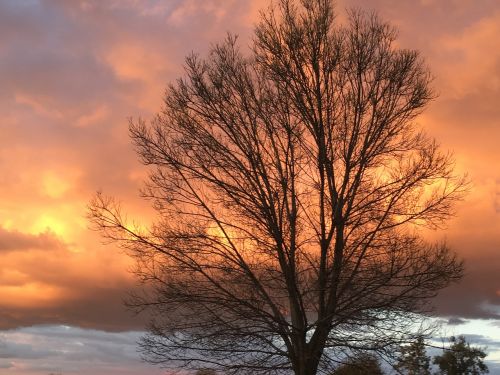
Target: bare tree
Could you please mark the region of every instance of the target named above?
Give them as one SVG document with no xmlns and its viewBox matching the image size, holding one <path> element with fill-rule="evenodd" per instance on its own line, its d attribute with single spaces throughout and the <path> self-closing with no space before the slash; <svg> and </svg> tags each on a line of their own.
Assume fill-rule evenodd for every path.
<svg viewBox="0 0 500 375">
<path fill-rule="evenodd" d="M 421 239 L 418 227 L 439 227 L 451 213 L 452 205 L 465 192 L 464 178 L 454 176 L 451 155 L 440 152 L 435 141 L 416 128 L 415 119 L 432 97 L 429 73 L 417 52 L 394 47 L 395 30 L 373 14 L 351 11 L 347 25 L 337 25 L 330 0 L 282 0 L 262 16 L 249 54 L 240 51 L 235 36 L 212 48 L 206 60 L 194 54 L 186 59 L 186 76 L 168 87 L 163 110 L 149 125 L 141 121 L 131 122 L 130 133 L 143 163 L 152 169 L 143 194 L 158 210 L 158 222 L 146 231 L 132 230 L 114 200 L 98 194 L 90 206 L 90 217 L 108 238 L 119 241 L 137 260 L 137 274 L 146 287 L 144 295 L 136 297 L 133 304 L 154 314 L 147 335 L 140 344 L 146 361 L 168 367 L 194 369 L 207 366 L 233 373 L 291 373 L 303 375 L 331 372 L 342 358 L 362 352 L 385 355 L 402 342 L 412 341 L 415 324 L 429 308 L 428 301 L 451 282 L 461 278 L 462 265 L 444 244 L 430 244 Z"/>
</svg>

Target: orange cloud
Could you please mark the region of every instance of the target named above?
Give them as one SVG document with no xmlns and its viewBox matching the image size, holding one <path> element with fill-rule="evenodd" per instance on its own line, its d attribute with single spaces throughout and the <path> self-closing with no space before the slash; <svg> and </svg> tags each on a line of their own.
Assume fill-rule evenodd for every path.
<svg viewBox="0 0 500 375">
<path fill-rule="evenodd" d="M 133 289 L 134 283 L 131 275 L 127 272 L 132 266 L 131 260 L 116 250 L 90 249 L 80 252 L 72 251 L 71 245 L 65 244 L 55 233 L 51 232 L 34 235 L 0 229 L 0 252 L 2 256 L 2 269 L 0 273 L 0 328 L 9 328 L 13 321 L 21 325 L 28 325 L 38 323 L 60 323 L 116 329 L 124 325 L 129 326 L 133 319 L 123 311 L 122 300 L 125 296 L 125 290 Z"/>
<path fill-rule="evenodd" d="M 497 64 L 500 60 L 500 51 L 498 47 L 498 36 L 500 32 L 500 10 L 481 19 L 453 35 L 448 34 L 438 39 L 433 47 L 437 55 L 447 62 L 440 65 L 437 74 L 438 79 L 441 84 L 440 90 L 443 97 L 461 98 L 467 95 L 500 90 L 500 68 Z"/>
<path fill-rule="evenodd" d="M 224 38 L 227 31 L 239 34 L 242 48 L 248 46 L 253 24 L 258 18 L 258 10 L 267 7 L 267 0 L 240 1 L 232 0 L 146 2 L 133 0 L 109 1 L 48 1 L 39 2 L 0 2 L 0 112 L 0 253 L 3 259 L 0 274 L 0 327 L 6 328 L 38 323 L 69 323 L 109 329 L 125 329 L 143 324 L 126 313 L 122 305 L 125 290 L 134 287 L 135 282 L 129 272 L 131 261 L 116 248 L 103 246 L 98 235 L 88 230 L 85 218 L 86 206 L 96 189 L 117 196 L 132 216 L 151 220 L 152 214 L 147 202 L 138 199 L 138 190 L 147 170 L 139 164 L 128 139 L 127 116 L 150 118 L 161 109 L 161 95 L 167 83 L 181 76 L 183 57 L 193 51 L 205 53 L 210 44 Z M 442 234 L 468 260 L 470 275 L 459 287 L 442 298 L 443 313 L 481 317 L 480 305 L 485 301 L 499 305 L 496 255 L 500 242 L 499 164 L 500 114 L 500 53 L 496 45 L 500 28 L 500 16 L 497 1 L 441 1 L 339 0 L 338 12 L 349 6 L 374 8 L 401 29 L 399 44 L 421 50 L 436 78 L 436 89 L 442 94 L 419 120 L 446 148 L 455 150 L 459 170 L 470 172 L 474 188 L 446 233 Z"/>
</svg>

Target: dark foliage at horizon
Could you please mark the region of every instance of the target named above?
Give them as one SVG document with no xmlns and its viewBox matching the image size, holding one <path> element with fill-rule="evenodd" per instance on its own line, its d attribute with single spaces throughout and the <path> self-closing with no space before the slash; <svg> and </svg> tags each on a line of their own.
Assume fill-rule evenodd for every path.
<svg viewBox="0 0 500 375">
<path fill-rule="evenodd" d="M 443 354 L 441 355 L 434 356 L 433 363 L 439 367 L 439 374 L 446 375 L 479 375 L 489 373 L 488 366 L 483 361 L 486 356 L 484 349 L 476 347 L 472 347 L 466 340 L 464 336 L 452 336 L 449 340 L 450 347 L 444 350 Z"/>
</svg>

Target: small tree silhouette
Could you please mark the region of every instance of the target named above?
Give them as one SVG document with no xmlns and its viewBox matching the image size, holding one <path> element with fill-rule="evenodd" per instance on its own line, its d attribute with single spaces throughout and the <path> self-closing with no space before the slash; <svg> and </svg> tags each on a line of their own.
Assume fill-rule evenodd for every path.
<svg viewBox="0 0 500 375">
<path fill-rule="evenodd" d="M 424 337 L 420 336 L 413 343 L 401 347 L 401 353 L 398 359 L 398 362 L 394 368 L 401 374 L 408 375 L 431 375 L 430 366 L 430 357 L 426 354 Z"/>
<path fill-rule="evenodd" d="M 450 375 L 477 375 L 489 373 L 488 366 L 482 361 L 487 355 L 482 348 L 471 347 L 463 335 L 457 338 L 453 336 L 449 340 L 451 345 L 449 349 L 445 349 L 444 354 L 435 356 L 433 360 L 433 363 L 439 366 L 439 374 Z"/>
<path fill-rule="evenodd" d="M 206 368 L 207 369 L 200 369 L 196 371 L 195 375 L 215 375 L 217 374 L 215 370 Z"/>
<path fill-rule="evenodd" d="M 377 359 L 377 358 L 371 355 L 364 354 L 356 358 L 351 359 L 345 364 L 339 367 L 332 375 L 368 375 L 366 374 L 375 375 L 383 375 L 383 372 Z"/>
</svg>

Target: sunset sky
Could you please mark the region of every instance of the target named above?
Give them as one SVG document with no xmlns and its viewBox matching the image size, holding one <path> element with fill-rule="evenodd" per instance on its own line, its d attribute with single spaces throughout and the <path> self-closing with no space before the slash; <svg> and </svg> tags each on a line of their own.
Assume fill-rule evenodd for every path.
<svg viewBox="0 0 500 375">
<path fill-rule="evenodd" d="M 159 370 L 139 361 L 135 344 L 145 321 L 125 310 L 122 301 L 136 283 L 130 272 L 132 262 L 113 245 L 103 245 L 98 233 L 90 231 L 85 217 L 87 204 L 98 189 L 121 200 L 130 217 L 148 221 L 153 211 L 137 195 L 147 171 L 138 163 L 127 134 L 128 117 L 150 119 L 160 108 L 166 84 L 182 75 L 183 58 L 192 51 L 205 53 L 212 44 L 223 39 L 228 31 L 239 35 L 240 45 L 248 47 L 259 9 L 269 4 L 265 0 L 0 0 L 0 374 L 45 375 L 51 372 L 66 374 L 161 374 Z M 468 333 L 471 341 L 488 347 L 491 373 L 500 373 L 500 188 L 500 1 L 492 0 L 338 0 L 339 23 L 350 6 L 373 9 L 399 29 L 399 46 L 420 50 L 435 78 L 433 85 L 439 95 L 417 121 L 446 149 L 454 152 L 459 173 L 467 172 L 473 184 L 469 196 L 457 206 L 456 215 L 445 229 L 431 235 L 444 240 L 466 260 L 466 275 L 462 282 L 441 294 L 434 304 L 448 334 Z"/>
</svg>

